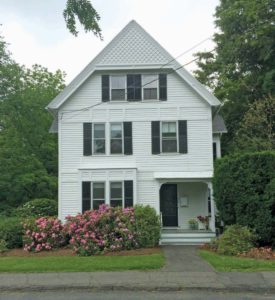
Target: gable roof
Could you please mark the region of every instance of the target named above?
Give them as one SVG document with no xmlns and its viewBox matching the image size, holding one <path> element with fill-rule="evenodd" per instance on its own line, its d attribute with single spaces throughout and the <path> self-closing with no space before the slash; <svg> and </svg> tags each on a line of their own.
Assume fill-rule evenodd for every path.
<svg viewBox="0 0 275 300">
<path fill-rule="evenodd" d="M 194 90 L 212 106 L 216 106 L 220 105 L 219 100 L 213 95 L 187 71 L 183 68 L 178 69 L 181 65 L 150 35 L 135 21 L 131 20 L 117 35 L 75 78 L 56 98 L 54 98 L 46 108 L 52 110 L 59 109 L 62 104 L 85 82 L 94 71 L 102 69 L 119 68 L 141 68 L 148 67 L 161 68 L 163 67 L 172 69 Z"/>
<path fill-rule="evenodd" d="M 224 120 L 221 115 L 217 114 L 216 114 L 213 119 L 212 124 L 212 132 L 215 133 L 227 133 L 227 130 Z"/>
</svg>

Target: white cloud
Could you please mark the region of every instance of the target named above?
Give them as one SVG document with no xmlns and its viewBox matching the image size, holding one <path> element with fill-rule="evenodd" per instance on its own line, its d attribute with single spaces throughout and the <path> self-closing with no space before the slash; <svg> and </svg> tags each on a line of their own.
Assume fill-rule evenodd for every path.
<svg viewBox="0 0 275 300">
<path fill-rule="evenodd" d="M 22 18 L 22 14 L 0 11 L 0 16 L 3 20 L 2 33 L 6 41 L 10 43 L 10 49 L 16 61 L 28 66 L 37 63 L 49 68 L 52 71 L 60 69 L 67 73 L 67 82 L 71 81 L 93 58 L 131 19 L 135 19 L 139 23 L 162 45 L 173 55 L 176 56 L 212 34 L 214 30 L 213 19 L 214 8 L 218 4 L 218 0 L 149 0 L 103 0 L 94 0 L 92 2 L 102 17 L 101 22 L 104 38 L 104 42 L 102 42 L 91 34 L 84 34 L 82 31 L 77 38 L 69 34 L 58 18 L 56 28 L 57 32 L 52 32 L 53 24 L 48 30 L 44 22 L 32 24 L 33 20 L 28 21 L 26 17 Z M 183 64 L 193 59 L 192 53 L 202 50 L 213 48 L 212 43 L 208 41 L 196 49 L 180 58 L 179 61 Z M 192 70 L 196 64 L 192 64 L 186 68 Z M 36 18 L 43 18 L 43 11 L 42 13 Z M 42 36 L 37 36 L 40 31 Z"/>
</svg>

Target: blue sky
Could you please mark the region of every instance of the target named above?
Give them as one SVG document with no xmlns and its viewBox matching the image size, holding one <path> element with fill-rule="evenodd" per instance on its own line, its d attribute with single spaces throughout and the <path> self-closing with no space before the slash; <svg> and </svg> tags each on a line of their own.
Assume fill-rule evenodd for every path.
<svg viewBox="0 0 275 300">
<path fill-rule="evenodd" d="M 67 73 L 67 82 L 71 81 L 93 58 L 130 20 L 134 19 L 152 35 L 162 45 L 173 55 L 176 56 L 214 33 L 214 20 L 213 15 L 219 0 L 95 0 L 91 1 L 101 17 L 100 24 L 104 38 L 103 42 L 98 39 L 90 33 L 86 34 L 81 30 L 78 38 L 71 35 L 66 28 L 62 13 L 65 6 L 66 0 L 0 0 L 0 33 L 10 45 L 9 48 L 17 62 L 30 66 L 36 62 L 52 70 L 61 69 Z M 205 50 L 210 50 L 214 45 L 209 41 L 182 57 L 178 60 L 183 64 L 191 60 L 194 52 Z M 195 63 L 186 68 L 191 72 L 195 67 Z"/>
</svg>

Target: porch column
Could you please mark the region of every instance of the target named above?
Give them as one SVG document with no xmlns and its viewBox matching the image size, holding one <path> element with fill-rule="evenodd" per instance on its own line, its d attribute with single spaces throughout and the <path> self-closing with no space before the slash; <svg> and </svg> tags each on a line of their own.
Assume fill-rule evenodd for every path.
<svg viewBox="0 0 275 300">
<path fill-rule="evenodd" d="M 211 211 L 211 215 L 209 223 L 209 227 L 211 230 L 211 231 L 215 232 L 216 228 L 215 230 L 215 206 L 214 202 L 213 191 L 212 182 L 207 182 L 207 185 L 210 192 L 210 199 Z"/>
</svg>

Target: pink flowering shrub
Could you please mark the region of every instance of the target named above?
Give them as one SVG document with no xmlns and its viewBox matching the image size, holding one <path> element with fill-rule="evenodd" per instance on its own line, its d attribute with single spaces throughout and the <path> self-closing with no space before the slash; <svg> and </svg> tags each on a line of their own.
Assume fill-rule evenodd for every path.
<svg viewBox="0 0 275 300">
<path fill-rule="evenodd" d="M 65 226 L 65 230 L 70 237 L 70 242 L 75 252 L 81 255 L 92 255 L 104 251 L 114 251 L 131 249 L 136 248 L 139 246 L 136 240 L 136 234 L 134 228 L 135 221 L 133 208 L 113 208 L 105 205 L 101 205 L 98 210 L 87 211 L 74 217 L 68 216 L 66 225 Z"/>
<path fill-rule="evenodd" d="M 24 245 L 24 251 L 32 251 L 39 252 L 43 250 L 50 250 L 59 248 L 66 243 L 66 235 L 64 231 L 62 226 L 61 221 L 56 218 L 50 218 L 42 217 L 35 220 L 29 220 L 23 225 L 25 232 L 23 239 Z"/>
</svg>

